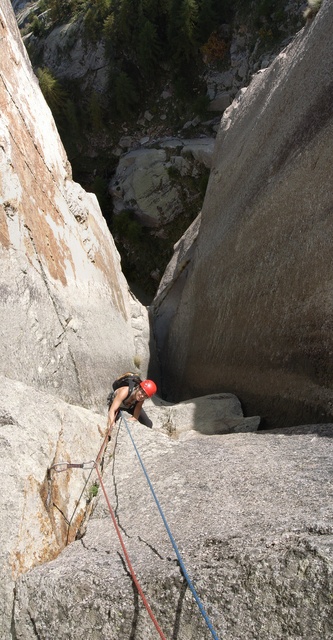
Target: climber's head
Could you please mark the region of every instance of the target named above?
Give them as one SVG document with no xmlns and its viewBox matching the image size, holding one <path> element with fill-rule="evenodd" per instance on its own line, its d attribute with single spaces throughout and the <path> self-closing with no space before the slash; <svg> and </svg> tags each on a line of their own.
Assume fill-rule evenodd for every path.
<svg viewBox="0 0 333 640">
<path fill-rule="evenodd" d="M 151 380 L 147 379 L 147 380 L 142 381 L 139 386 L 144 392 L 146 396 L 147 397 L 151 397 L 157 392 L 157 388 L 155 383 Z"/>
</svg>

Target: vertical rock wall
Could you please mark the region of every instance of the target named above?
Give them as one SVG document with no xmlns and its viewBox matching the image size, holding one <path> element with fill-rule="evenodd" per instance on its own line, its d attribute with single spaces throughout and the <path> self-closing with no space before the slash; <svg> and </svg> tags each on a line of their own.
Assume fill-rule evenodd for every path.
<svg viewBox="0 0 333 640">
<path fill-rule="evenodd" d="M 32 70 L 20 36 L 9 0 L 3 0 L 0 11 L 1 61 L 0 70 L 0 338 L 2 351 L 0 373 L 60 396 L 67 401 L 102 408 L 113 377 L 134 365 L 138 335 L 138 316 L 143 331 L 147 333 L 148 323 L 146 309 L 136 310 L 134 332 L 131 321 L 131 297 L 121 269 L 118 253 L 94 195 L 88 194 L 77 184 L 72 181 L 71 170 L 52 117 Z M 140 344 L 140 359 L 144 372 L 148 361 L 147 349 L 144 354 Z"/>
<path fill-rule="evenodd" d="M 178 400 L 209 392 L 230 391 L 239 397 L 248 413 L 260 414 L 270 424 L 293 424 L 331 419 L 333 415 L 333 337 L 332 328 L 333 306 L 333 265 L 332 261 L 333 209 L 332 181 L 333 177 L 333 53 L 331 42 L 333 23 L 333 4 L 324 0 L 319 13 L 304 28 L 268 69 L 256 74 L 249 86 L 224 114 L 217 138 L 212 170 L 204 205 L 196 251 L 178 297 L 177 311 L 170 320 L 168 334 L 163 344 L 157 331 L 167 399 Z M 166 314 L 168 295 L 155 313 Z"/>
</svg>

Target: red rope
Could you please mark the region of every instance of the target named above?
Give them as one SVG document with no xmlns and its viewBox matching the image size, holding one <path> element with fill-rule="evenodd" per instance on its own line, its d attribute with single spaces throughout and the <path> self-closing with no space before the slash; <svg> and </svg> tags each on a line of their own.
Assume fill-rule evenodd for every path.
<svg viewBox="0 0 333 640">
<path fill-rule="evenodd" d="M 97 468 L 97 466 L 99 463 L 105 448 L 107 444 L 108 440 L 111 435 L 112 429 L 113 429 L 113 425 L 111 425 L 107 431 L 107 432 L 103 441 L 101 447 L 95 461 L 96 470 Z"/>
<path fill-rule="evenodd" d="M 113 424 L 108 429 L 94 464 L 104 495 L 117 534 L 133 581 L 148 613 L 154 625 L 162 640 L 166 640 L 166 639 L 152 611 L 139 583 L 135 573 L 128 554 L 116 519 L 107 494 L 101 474 L 99 469 L 99 465 L 113 428 Z"/>
<path fill-rule="evenodd" d="M 146 609 L 154 625 L 162 640 L 166 640 L 166 639 L 151 609 L 142 590 L 135 573 L 125 546 L 119 527 L 112 508 L 104 485 L 100 472 L 96 465 L 96 469 L 106 502 L 108 506 L 112 520 L 122 548 L 131 576 Z"/>
</svg>

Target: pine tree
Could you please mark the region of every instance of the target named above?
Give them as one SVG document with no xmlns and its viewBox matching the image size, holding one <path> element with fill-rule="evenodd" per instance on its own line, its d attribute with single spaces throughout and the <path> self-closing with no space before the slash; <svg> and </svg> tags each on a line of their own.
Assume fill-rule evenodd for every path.
<svg viewBox="0 0 333 640">
<path fill-rule="evenodd" d="M 182 64 L 189 61 L 197 56 L 197 33 L 196 33 L 198 13 L 198 8 L 196 0 L 172 0 L 169 17 L 168 39 L 170 50 L 170 55 L 173 61 L 177 65 Z"/>
<path fill-rule="evenodd" d="M 37 69 L 37 75 L 39 82 L 40 87 L 45 99 L 47 102 L 54 116 L 55 115 L 59 114 L 60 110 L 64 107 L 66 99 L 66 93 L 61 86 L 59 82 L 52 74 L 50 70 L 46 67 Z"/>
<path fill-rule="evenodd" d="M 136 92 L 135 87 L 133 82 L 126 72 L 122 71 L 118 75 L 115 80 L 115 84 L 114 89 L 115 95 L 116 109 L 119 114 L 125 116 L 130 116 L 134 112 L 135 106 L 138 101 L 138 96 Z"/>
<path fill-rule="evenodd" d="M 93 131 L 97 132 L 103 128 L 103 124 L 102 111 L 99 98 L 97 92 L 93 91 L 90 98 L 89 105 L 89 113 L 91 121 Z"/>
<path fill-rule="evenodd" d="M 149 20 L 145 20 L 142 25 L 140 31 L 138 47 L 138 57 L 139 65 L 145 75 L 150 74 L 157 65 L 159 61 L 160 52 L 160 48 L 158 40 L 156 27 Z"/>
<path fill-rule="evenodd" d="M 117 19 L 117 28 L 127 48 L 131 48 L 133 44 L 133 35 L 135 31 L 138 24 L 139 16 L 139 0 L 121 0 L 120 8 L 119 13 Z"/>
<path fill-rule="evenodd" d="M 213 31 L 217 29 L 219 25 L 217 12 L 215 11 L 214 4 L 215 4 L 214 0 L 201 0 L 198 12 L 198 37 L 201 44 L 205 42 Z"/>
<path fill-rule="evenodd" d="M 52 22 L 56 23 L 57 22 L 61 22 L 66 20 L 71 15 L 72 11 L 72 4 L 70 0 L 49 0 L 49 5 L 51 16 Z"/>
</svg>

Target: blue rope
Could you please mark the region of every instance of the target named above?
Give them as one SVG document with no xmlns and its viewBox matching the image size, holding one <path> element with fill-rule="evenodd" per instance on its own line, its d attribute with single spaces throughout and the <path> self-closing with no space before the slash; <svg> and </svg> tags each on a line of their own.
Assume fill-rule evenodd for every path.
<svg viewBox="0 0 333 640">
<path fill-rule="evenodd" d="M 167 522 L 148 475 L 135 443 L 127 422 L 121 410 L 121 416 L 124 422 L 138 458 L 151 491 L 164 524 L 177 557 L 183 574 L 192 593 L 202 615 L 211 633 L 214 640 L 219 640 L 217 635 L 214 629 L 195 589 L 187 572 L 182 559 L 176 543 Z"/>
</svg>

